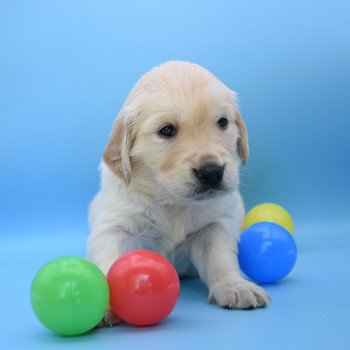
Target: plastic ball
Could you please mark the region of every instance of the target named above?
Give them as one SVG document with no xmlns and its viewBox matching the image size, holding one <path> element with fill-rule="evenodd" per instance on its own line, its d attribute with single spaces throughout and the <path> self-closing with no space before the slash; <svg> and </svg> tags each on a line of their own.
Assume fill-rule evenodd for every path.
<svg viewBox="0 0 350 350">
<path fill-rule="evenodd" d="M 108 307 L 109 301 L 109 288 L 105 277 L 98 267 L 87 260 L 79 257 L 71 256 L 66 256 L 55 259 L 49 262 L 41 268 L 34 278 L 31 288 L 31 303 L 34 313 L 42 324 L 50 330 L 59 334 L 68 336 L 77 335 L 87 332 L 98 324 L 103 317 Z"/>
<path fill-rule="evenodd" d="M 239 252 L 238 257 L 241 270 L 251 279 L 258 283 L 264 284 L 273 283 L 287 276 L 294 266 L 297 258 L 297 248 L 293 238 L 286 229 L 274 223 L 266 222 L 261 222 L 250 226 L 246 230 L 241 233 L 241 238 L 239 244 Z"/>
<path fill-rule="evenodd" d="M 137 326 L 149 326 L 158 323 L 167 317 L 171 312 L 175 306 L 180 292 L 180 285 L 178 276 L 174 267 L 166 258 L 159 254 L 148 250 L 137 250 L 128 253 L 119 258 L 111 267 L 108 273 L 107 278 L 111 294 L 110 305 L 115 314 L 128 323 Z"/>
<path fill-rule="evenodd" d="M 247 214 L 244 221 L 243 225 L 242 230 L 244 230 L 248 227 L 258 222 L 272 222 L 277 224 L 285 228 L 290 234 L 294 235 L 294 224 L 292 218 L 286 209 L 276 204 L 270 203 L 264 203 L 259 205 L 258 205 L 251 209 Z"/>
</svg>

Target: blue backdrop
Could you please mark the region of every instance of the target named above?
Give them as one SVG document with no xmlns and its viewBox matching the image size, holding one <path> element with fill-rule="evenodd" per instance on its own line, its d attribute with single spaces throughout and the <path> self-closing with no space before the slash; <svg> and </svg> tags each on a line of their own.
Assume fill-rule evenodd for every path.
<svg viewBox="0 0 350 350">
<path fill-rule="evenodd" d="M 0 0 L 0 314 L 0 343 L 4 349 L 47 349 L 63 347 L 71 349 L 122 348 L 152 349 L 223 348 L 255 349 L 258 345 L 263 349 L 349 349 L 350 306 L 349 301 L 350 181 L 350 4 L 348 0 L 241 1 L 217 0 L 213 1 L 47 0 Z M 205 303 L 208 291 L 198 280 L 182 281 L 180 299 L 172 315 L 157 327 L 139 329 L 125 326 L 92 332 L 84 337 L 60 338 L 42 328 L 30 309 L 29 292 L 33 276 L 44 263 L 57 256 L 69 254 L 85 256 L 87 210 L 89 202 L 98 189 L 99 177 L 97 168 L 115 116 L 136 80 L 147 70 L 165 61 L 174 59 L 197 62 L 210 70 L 239 94 L 242 112 L 249 132 L 251 155 L 247 168 L 242 170 L 242 189 L 248 208 L 260 202 L 269 201 L 280 203 L 290 211 L 295 220 L 298 261 L 292 273 L 280 283 L 264 286 L 273 299 L 267 309 L 251 311 L 228 311 Z"/>
<path fill-rule="evenodd" d="M 164 61 L 175 59 L 197 62 L 210 70 L 239 94 L 242 111 L 250 137 L 251 157 L 247 167 L 242 172 L 242 188 L 248 208 L 262 201 L 274 201 L 287 207 L 295 218 L 297 225 L 314 223 L 333 225 L 347 219 L 350 207 L 350 144 L 349 140 L 350 80 L 350 37 L 349 16 L 350 6 L 348 1 L 166 1 L 0 1 L 0 154 L 1 160 L 0 183 L 0 235 L 48 229 L 85 228 L 88 203 L 98 188 L 98 164 L 114 118 L 131 87 L 144 72 Z"/>
</svg>

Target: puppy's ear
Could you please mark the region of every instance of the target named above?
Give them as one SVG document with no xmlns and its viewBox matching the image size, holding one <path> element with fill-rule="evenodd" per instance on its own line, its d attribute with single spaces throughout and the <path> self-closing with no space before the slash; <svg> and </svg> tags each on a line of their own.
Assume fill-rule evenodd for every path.
<svg viewBox="0 0 350 350">
<path fill-rule="evenodd" d="M 128 185 L 131 179 L 131 175 L 130 152 L 133 141 L 133 125 L 123 112 L 121 112 L 118 117 L 114 124 L 109 142 L 106 147 L 104 151 L 103 158 L 106 163 L 110 169 Z"/>
<path fill-rule="evenodd" d="M 239 135 L 237 143 L 237 146 L 238 154 L 242 162 L 242 163 L 244 167 L 248 159 L 249 155 L 248 136 L 246 128 L 242 118 L 240 114 L 238 113 L 236 117 L 236 118 L 235 122 L 237 126 L 239 131 Z"/>
</svg>

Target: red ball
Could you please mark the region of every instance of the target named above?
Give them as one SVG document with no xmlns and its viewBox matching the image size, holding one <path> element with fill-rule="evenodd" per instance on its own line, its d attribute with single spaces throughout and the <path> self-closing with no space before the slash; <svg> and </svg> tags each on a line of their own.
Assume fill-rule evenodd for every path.
<svg viewBox="0 0 350 350">
<path fill-rule="evenodd" d="M 166 318 L 172 311 L 177 301 L 180 290 L 180 285 L 178 276 L 174 267 L 166 258 L 159 254 L 149 250 L 137 250 L 128 253 L 120 257 L 111 267 L 108 273 L 107 278 L 110 290 L 110 305 L 115 314 L 128 323 L 137 326 L 147 326 L 155 324 Z"/>
</svg>

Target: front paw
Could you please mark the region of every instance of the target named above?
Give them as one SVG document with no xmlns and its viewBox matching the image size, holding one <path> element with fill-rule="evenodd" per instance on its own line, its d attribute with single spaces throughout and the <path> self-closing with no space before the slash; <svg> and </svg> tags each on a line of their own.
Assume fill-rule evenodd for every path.
<svg viewBox="0 0 350 350">
<path fill-rule="evenodd" d="M 116 325 L 121 323 L 121 319 L 113 313 L 113 312 L 110 307 L 109 307 L 104 317 L 101 321 L 96 327 L 97 328 L 108 327 L 112 327 Z"/>
<path fill-rule="evenodd" d="M 269 297 L 265 291 L 260 287 L 251 282 L 247 281 L 243 279 L 238 279 L 240 280 L 226 281 L 218 283 L 211 288 L 208 300 L 210 303 L 214 303 L 219 305 L 225 308 L 234 309 L 245 309 L 243 310 L 265 307 L 269 301 Z"/>
</svg>

